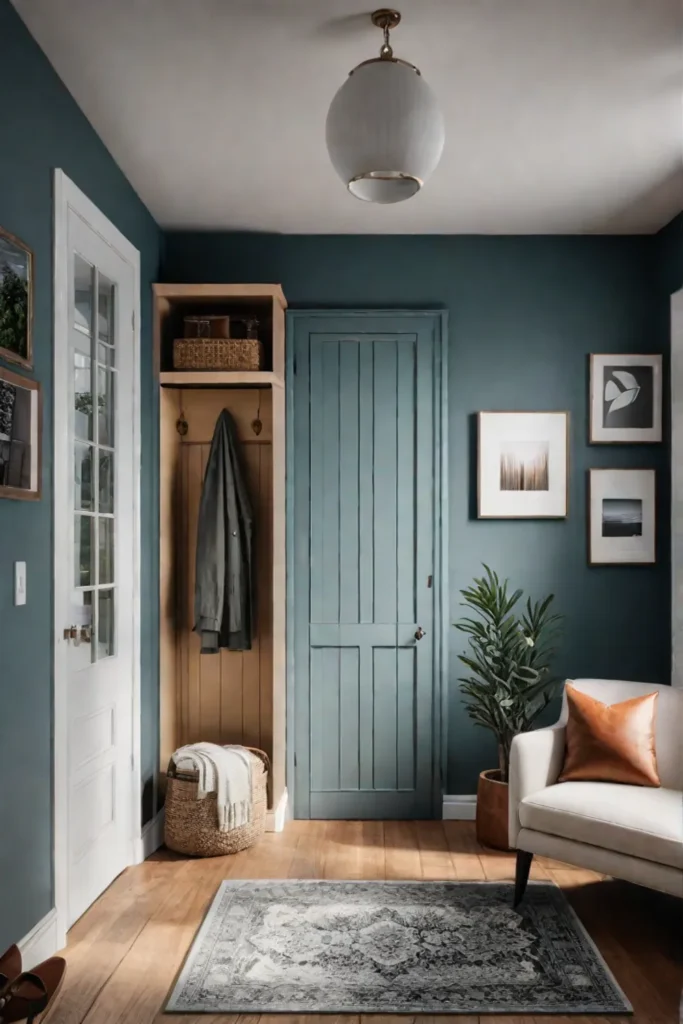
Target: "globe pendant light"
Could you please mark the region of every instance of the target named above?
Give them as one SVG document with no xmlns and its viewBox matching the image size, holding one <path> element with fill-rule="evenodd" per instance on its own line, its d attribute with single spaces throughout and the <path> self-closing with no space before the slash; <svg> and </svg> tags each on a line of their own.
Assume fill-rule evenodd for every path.
<svg viewBox="0 0 683 1024">
<path fill-rule="evenodd" d="M 443 118 L 434 94 L 415 66 L 394 56 L 388 33 L 400 23 L 401 15 L 396 10 L 382 9 L 371 14 L 372 23 L 383 30 L 384 38 L 379 57 L 365 61 L 353 69 L 332 100 L 326 123 L 326 142 L 333 167 L 352 194 L 360 200 L 383 204 L 399 202 L 416 194 L 435 169 L 441 156 L 445 138 Z"/>
</svg>

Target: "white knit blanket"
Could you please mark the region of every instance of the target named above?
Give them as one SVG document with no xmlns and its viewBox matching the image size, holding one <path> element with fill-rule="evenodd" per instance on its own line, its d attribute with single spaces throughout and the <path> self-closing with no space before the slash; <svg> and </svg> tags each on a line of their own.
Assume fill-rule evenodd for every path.
<svg viewBox="0 0 683 1024">
<path fill-rule="evenodd" d="M 217 793 L 218 830 L 226 832 L 252 821 L 252 756 L 246 748 L 238 745 L 221 746 L 207 741 L 180 747 L 171 757 L 179 770 L 196 770 L 199 774 L 197 798 L 201 799 L 210 793 Z"/>
</svg>

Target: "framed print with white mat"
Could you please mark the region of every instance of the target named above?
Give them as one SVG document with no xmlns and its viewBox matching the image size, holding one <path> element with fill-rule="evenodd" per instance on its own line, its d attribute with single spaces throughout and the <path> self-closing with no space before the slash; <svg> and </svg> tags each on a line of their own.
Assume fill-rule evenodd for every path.
<svg viewBox="0 0 683 1024">
<path fill-rule="evenodd" d="M 589 475 L 589 564 L 652 564 L 656 561 L 655 494 L 655 469 L 590 469 Z"/>
<path fill-rule="evenodd" d="M 480 412 L 478 416 L 478 518 L 563 518 L 567 516 L 569 414 L 565 412 Z"/>
</svg>

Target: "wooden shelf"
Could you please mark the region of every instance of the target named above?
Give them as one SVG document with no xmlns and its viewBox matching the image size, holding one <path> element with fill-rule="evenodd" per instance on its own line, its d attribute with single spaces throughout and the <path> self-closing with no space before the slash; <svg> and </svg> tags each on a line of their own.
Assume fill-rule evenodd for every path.
<svg viewBox="0 0 683 1024">
<path fill-rule="evenodd" d="M 256 301 L 276 301 L 282 309 L 287 309 L 287 304 L 281 286 L 277 284 L 174 284 L 156 283 L 152 286 L 156 299 L 179 299 L 185 302 L 200 301 L 199 302 L 228 300 L 239 303 L 252 303 Z"/>
<path fill-rule="evenodd" d="M 250 386 L 273 387 L 284 387 L 284 382 L 279 374 L 269 371 L 168 371 L 159 373 L 159 382 L 161 387 L 190 387 L 194 388 L 203 387 L 246 387 Z"/>
</svg>

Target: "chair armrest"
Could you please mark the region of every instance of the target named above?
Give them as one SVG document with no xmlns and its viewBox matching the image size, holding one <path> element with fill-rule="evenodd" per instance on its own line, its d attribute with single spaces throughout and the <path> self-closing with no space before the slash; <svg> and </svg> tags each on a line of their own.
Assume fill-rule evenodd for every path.
<svg viewBox="0 0 683 1024">
<path fill-rule="evenodd" d="M 511 745 L 509 779 L 509 846 L 514 849 L 521 826 L 519 820 L 519 805 L 524 798 L 555 783 L 560 773 L 564 758 L 565 742 L 565 725 L 558 725 L 520 734 L 515 736 Z"/>
</svg>

